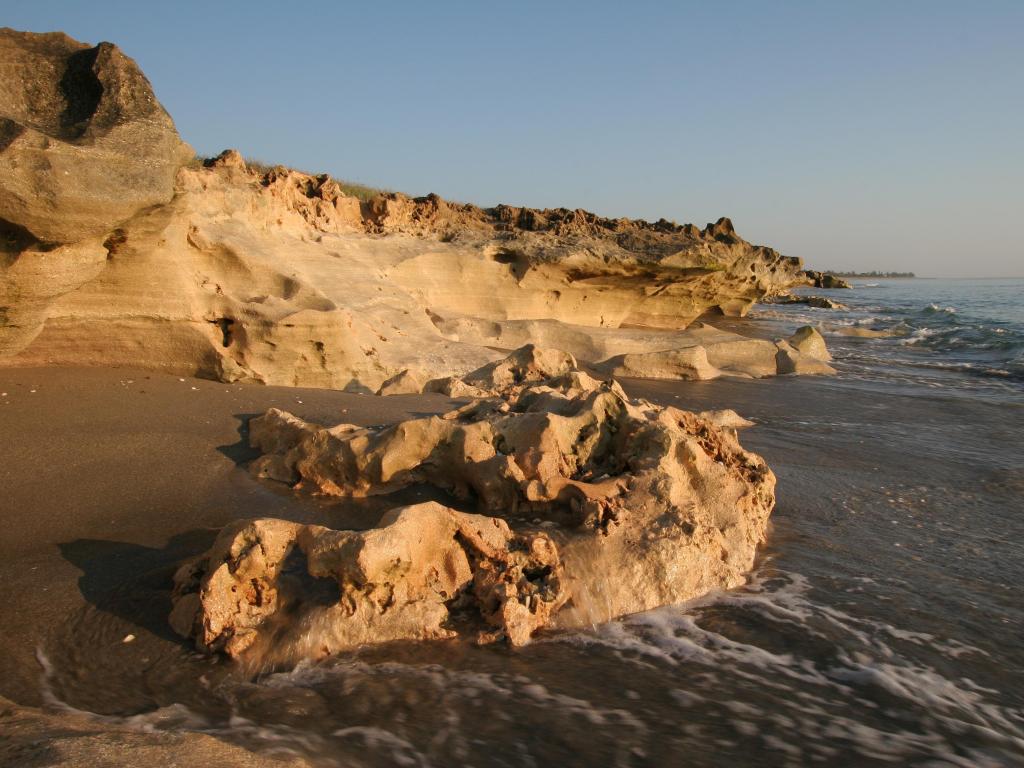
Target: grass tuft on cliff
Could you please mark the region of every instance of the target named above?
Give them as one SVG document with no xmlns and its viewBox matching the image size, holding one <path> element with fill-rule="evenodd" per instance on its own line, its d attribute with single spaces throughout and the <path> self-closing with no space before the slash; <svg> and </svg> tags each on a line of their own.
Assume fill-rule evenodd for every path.
<svg viewBox="0 0 1024 768">
<path fill-rule="evenodd" d="M 381 194 L 385 194 L 394 191 L 386 188 L 379 188 L 345 180 L 333 176 L 331 177 L 345 194 L 356 198 L 362 201 L 367 201 Z M 264 174 L 279 166 L 274 164 L 268 164 L 256 158 L 246 157 L 245 161 L 248 167 L 257 173 Z M 312 176 L 317 176 L 322 174 L 313 173 L 299 169 L 290 168 L 289 170 L 296 171 Z"/>
</svg>

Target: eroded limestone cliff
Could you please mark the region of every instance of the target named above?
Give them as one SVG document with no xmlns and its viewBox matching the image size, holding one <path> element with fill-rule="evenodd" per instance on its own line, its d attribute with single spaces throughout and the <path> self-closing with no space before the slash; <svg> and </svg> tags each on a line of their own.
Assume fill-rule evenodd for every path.
<svg viewBox="0 0 1024 768">
<path fill-rule="evenodd" d="M 757 300 L 802 280 L 800 262 L 740 239 L 727 218 L 705 227 L 602 218 L 581 210 L 538 210 L 505 206 L 486 208 L 388 193 L 367 201 L 348 195 L 333 179 L 280 168 L 250 169 L 238 153 L 230 151 L 204 166 L 184 163 L 191 155 L 134 62 L 109 43 L 92 48 L 59 34 L 39 35 L 3 30 L 0 34 L 0 63 L 17 74 L 0 84 L 0 361 L 6 365 L 123 363 L 220 379 L 368 390 L 410 367 L 426 378 L 465 373 L 529 341 L 558 347 L 594 363 L 620 354 L 654 352 L 690 345 L 679 333 L 709 308 L 742 315 Z"/>
</svg>

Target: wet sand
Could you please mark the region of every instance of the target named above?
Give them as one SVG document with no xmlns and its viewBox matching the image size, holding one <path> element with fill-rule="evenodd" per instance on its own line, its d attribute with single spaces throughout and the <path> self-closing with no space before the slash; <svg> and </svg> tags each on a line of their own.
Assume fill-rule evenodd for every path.
<svg viewBox="0 0 1024 768">
<path fill-rule="evenodd" d="M 163 642 L 176 641 L 166 628 L 167 584 L 175 562 L 206 547 L 217 527 L 239 517 L 274 516 L 305 520 L 317 515 L 318 503 L 252 481 L 243 464 L 254 455 L 244 441 L 246 420 L 274 406 L 330 423 L 381 424 L 450 409 L 451 400 L 439 394 L 383 398 L 314 389 L 225 384 L 131 369 L 61 368 L 0 369 L 0 531 L 0 696 L 32 707 L 45 704 L 40 684 L 42 671 L 36 653 L 53 631 L 89 608 L 117 615 L 120 638 L 81 638 L 86 643 L 98 640 L 106 646 L 82 650 L 112 657 L 112 663 L 144 664 L 147 634 Z M 387 503 L 362 505 L 371 521 Z M 119 642 L 128 633 L 139 637 L 137 644 Z M 134 595 L 119 588 L 133 584 Z"/>
<path fill-rule="evenodd" d="M 452 401 L 440 396 L 373 397 L 325 391 L 224 384 L 128 370 L 50 368 L 0 371 L 0 488 L 0 695 L 20 706 L 0 706 L 0 764 L 49 765 L 62 758 L 86 761 L 101 753 L 48 747 L 70 723 L 67 706 L 92 714 L 73 720 L 129 765 L 159 755 L 225 765 L 246 764 L 246 751 L 306 760 L 315 765 L 540 764 L 584 759 L 595 764 L 664 765 L 687 753 L 695 765 L 786 765 L 829 759 L 836 765 L 915 764 L 1001 765 L 1024 754 L 1024 653 L 1019 642 L 1024 623 L 1017 585 L 1024 576 L 1024 519 L 1009 512 L 1024 490 L 1024 452 L 1019 441 L 1022 406 L 914 391 L 876 393 L 840 380 L 778 378 L 764 381 L 623 382 L 630 394 L 695 410 L 730 406 L 759 423 L 741 435 L 742 444 L 764 455 L 779 477 L 779 499 L 768 540 L 749 588 L 567 636 L 548 637 L 519 652 L 446 643 L 370 648 L 329 664 L 269 677 L 259 686 L 236 678 L 229 664 L 197 655 L 168 629 L 169 580 L 176 562 L 208 545 L 216 527 L 238 517 L 272 515 L 345 527 L 366 525 L 396 500 L 347 503 L 312 498 L 253 480 L 243 465 L 252 456 L 242 439 L 245 419 L 275 405 L 314 421 L 375 424 L 448 409 Z M 59 720 L 24 709 L 25 705 L 57 710 Z"/>
</svg>

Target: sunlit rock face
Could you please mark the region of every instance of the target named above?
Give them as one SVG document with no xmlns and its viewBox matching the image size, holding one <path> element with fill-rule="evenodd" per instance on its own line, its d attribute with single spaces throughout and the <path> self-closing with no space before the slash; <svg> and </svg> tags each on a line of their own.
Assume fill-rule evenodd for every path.
<svg viewBox="0 0 1024 768">
<path fill-rule="evenodd" d="M 552 351 L 521 350 L 479 376 L 480 383 L 493 385 L 495 394 L 451 412 L 377 428 L 341 424 L 325 428 L 275 409 L 250 422 L 250 440 L 263 453 L 251 470 L 263 478 L 337 496 L 368 496 L 421 484 L 435 485 L 479 511 L 471 515 L 433 503 L 391 511 L 369 532 L 339 531 L 275 520 L 240 521 L 226 528 L 210 551 L 178 571 L 172 625 L 203 648 L 241 657 L 288 661 L 340 651 L 362 643 L 465 635 L 484 642 L 503 638 L 520 645 L 541 629 L 574 627 L 675 602 L 744 583 L 774 504 L 775 478 L 762 459 L 739 446 L 734 430 L 750 424 L 730 411 L 699 414 L 629 400 L 618 386 L 570 368 L 545 377 L 540 368 L 567 358 Z"/>
<path fill-rule="evenodd" d="M 335 180 L 283 168 L 250 167 L 236 150 L 183 168 L 192 156 L 137 65 L 109 42 L 93 47 L 65 36 L 0 30 L 0 62 L 8 73 L 0 87 L 0 361 L 7 365 L 122 363 L 219 379 L 373 391 L 403 370 L 414 367 L 428 379 L 464 374 L 527 342 L 556 346 L 593 363 L 622 353 L 665 350 L 666 338 L 638 339 L 636 328 L 679 331 L 708 309 L 741 316 L 757 301 L 803 279 L 799 261 L 742 240 L 727 218 L 705 227 L 605 218 L 581 210 L 475 206 L 390 193 L 363 200 Z"/>
<path fill-rule="evenodd" d="M 0 28 L 0 68 L 5 72 L 0 87 L 0 358 L 21 350 L 37 337 L 55 299 L 94 279 L 107 264 L 106 242 L 116 228 L 143 209 L 168 203 L 173 197 L 176 172 L 194 153 L 179 138 L 171 119 L 157 101 L 151 87 L 135 63 L 110 42 L 91 47 L 59 33 L 35 34 Z"/>
</svg>

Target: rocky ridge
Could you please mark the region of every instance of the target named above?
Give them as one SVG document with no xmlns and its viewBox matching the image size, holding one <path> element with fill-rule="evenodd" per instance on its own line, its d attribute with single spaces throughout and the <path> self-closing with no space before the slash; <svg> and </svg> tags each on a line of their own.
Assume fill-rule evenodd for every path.
<svg viewBox="0 0 1024 768">
<path fill-rule="evenodd" d="M 758 300 L 803 280 L 800 262 L 741 239 L 727 218 L 704 227 L 603 218 L 581 210 L 474 206 L 392 193 L 359 200 L 331 178 L 282 168 L 250 168 L 238 152 L 228 151 L 203 165 L 185 163 L 191 155 L 136 64 L 113 45 L 86 46 L 62 35 L 37 35 L 0 30 L 0 60 L 19 75 L 0 91 L 0 166 L 9 172 L 0 176 L 0 364 L 125 364 L 219 379 L 371 391 L 410 366 L 429 379 L 472 370 L 529 341 L 564 349 L 591 363 L 629 352 L 653 352 L 687 345 L 683 331 L 707 310 L 741 316 Z"/>
</svg>

